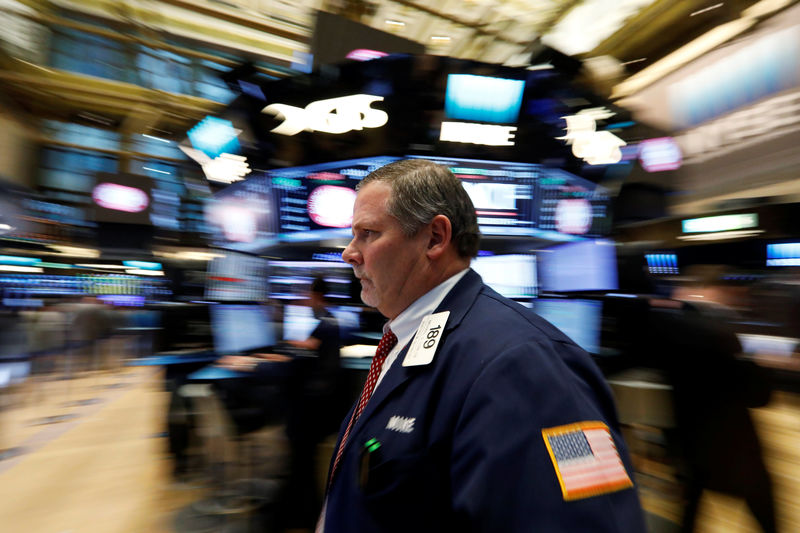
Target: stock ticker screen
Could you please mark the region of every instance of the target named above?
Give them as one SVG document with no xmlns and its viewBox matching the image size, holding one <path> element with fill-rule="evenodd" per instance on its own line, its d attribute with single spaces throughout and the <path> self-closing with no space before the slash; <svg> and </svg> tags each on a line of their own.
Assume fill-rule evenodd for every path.
<svg viewBox="0 0 800 533">
<path fill-rule="evenodd" d="M 401 158 L 382 156 L 271 170 L 256 178 L 252 178 L 221 191 L 206 210 L 207 223 L 218 230 L 219 246 L 242 251 L 254 251 L 277 242 L 298 242 L 351 237 L 352 210 L 355 201 L 357 184 L 372 171 Z M 538 164 L 437 157 L 408 156 L 412 158 L 423 158 L 448 167 L 461 181 L 475 206 L 481 233 L 487 237 L 555 237 L 561 236 L 594 237 L 606 235 L 610 228 L 609 195 L 604 188 L 560 169 L 549 168 Z"/>
<path fill-rule="evenodd" d="M 314 240 L 324 238 L 349 238 L 351 234 L 352 212 L 356 194 L 355 190 L 357 183 L 374 170 L 399 159 L 392 157 L 374 157 L 274 170 L 270 171 L 271 184 L 274 191 L 279 219 L 279 232 L 282 239 L 293 241 Z"/>
<path fill-rule="evenodd" d="M 580 236 L 602 236 L 610 230 L 609 195 L 605 189 L 589 181 L 562 170 L 547 167 L 537 164 L 434 157 L 424 158 L 447 166 L 462 182 L 476 208 L 480 230 L 484 236 L 540 236 L 544 233 L 557 233 Z"/>
</svg>

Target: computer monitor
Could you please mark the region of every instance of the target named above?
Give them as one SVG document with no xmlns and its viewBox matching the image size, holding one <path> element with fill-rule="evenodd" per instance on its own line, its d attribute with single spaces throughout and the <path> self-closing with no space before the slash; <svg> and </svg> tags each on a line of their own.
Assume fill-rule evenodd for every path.
<svg viewBox="0 0 800 533">
<path fill-rule="evenodd" d="M 361 308 L 353 306 L 336 306 L 329 309 L 337 321 L 339 326 L 341 339 L 346 340 L 361 330 Z"/>
<path fill-rule="evenodd" d="M 539 277 L 540 287 L 543 291 L 560 292 L 583 291 L 605 291 L 618 289 L 618 281 L 616 255 L 616 250 L 612 241 L 598 239 L 588 239 L 559 245 L 548 248 L 539 255 Z"/>
<path fill-rule="evenodd" d="M 229 251 L 225 251 L 210 261 L 207 268 L 206 281 L 206 298 L 217 301 L 240 302 L 262 302 L 267 299 L 269 286 L 268 277 L 268 260 L 244 253 Z"/>
<path fill-rule="evenodd" d="M 534 309 L 537 314 L 555 326 L 582 348 L 591 354 L 599 354 L 601 346 L 602 311 L 603 305 L 601 301 L 581 299 L 548 299 L 535 300 Z"/>
<path fill-rule="evenodd" d="M 277 300 L 295 300 L 307 298 L 311 284 L 316 276 L 323 276 L 328 286 L 328 290 L 325 296 L 334 303 L 346 303 L 352 299 L 351 292 L 351 285 L 354 279 L 352 272 L 352 266 L 342 261 L 270 261 L 269 265 L 270 269 L 270 297 Z"/>
<path fill-rule="evenodd" d="M 517 254 L 478 256 L 472 260 L 471 266 L 481 277 L 485 283 L 505 297 L 519 299 L 527 299 L 535 297 L 537 293 L 536 257 L 532 255 Z"/>
<path fill-rule="evenodd" d="M 319 322 L 318 318 L 315 318 L 311 307 L 298 305 L 286 305 L 283 309 L 283 340 L 298 340 L 296 341 L 306 340 L 314 330 Z"/>
<path fill-rule="evenodd" d="M 234 354 L 276 345 L 276 340 L 275 325 L 272 321 L 270 309 L 266 306 L 256 305 L 215 304 L 211 306 L 211 313 L 212 329 L 215 352 L 222 354 Z"/>
</svg>

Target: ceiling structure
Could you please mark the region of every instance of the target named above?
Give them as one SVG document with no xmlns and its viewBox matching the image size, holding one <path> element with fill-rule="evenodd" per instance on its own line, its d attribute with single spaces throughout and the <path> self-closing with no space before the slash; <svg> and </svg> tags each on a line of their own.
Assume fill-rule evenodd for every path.
<svg viewBox="0 0 800 533">
<path fill-rule="evenodd" d="M 719 26 L 740 20 L 744 13 L 759 9 L 759 14 L 740 30 L 746 31 L 762 17 L 793 4 L 796 0 L 325 0 L 47 0 L 4 1 L 0 11 L 15 14 L 20 24 L 34 24 L 48 29 L 59 26 L 145 44 L 177 53 L 203 57 L 203 50 L 215 49 L 232 57 L 238 52 L 277 66 L 264 72 L 274 76 L 287 76 L 294 70 L 293 56 L 309 52 L 315 10 L 322 9 L 424 44 L 430 53 L 517 66 L 534 64 L 544 44 L 582 60 L 589 67 L 599 92 L 608 95 L 631 79 L 638 79 L 664 62 L 666 57 Z M 48 68 L 33 61 L 4 56 L 0 62 L 0 94 L 7 107 L 18 108 L 36 116 L 75 121 L 94 116 L 107 118 L 115 128 L 131 130 L 151 128 L 167 131 L 183 131 L 207 114 L 213 113 L 223 106 L 195 97 L 171 94 L 114 81 L 91 78 Z M 179 49 L 173 44 L 176 35 L 188 44 Z M 86 24 L 87 17 L 103 24 Z M 70 16 L 79 11 L 83 19 Z"/>
</svg>

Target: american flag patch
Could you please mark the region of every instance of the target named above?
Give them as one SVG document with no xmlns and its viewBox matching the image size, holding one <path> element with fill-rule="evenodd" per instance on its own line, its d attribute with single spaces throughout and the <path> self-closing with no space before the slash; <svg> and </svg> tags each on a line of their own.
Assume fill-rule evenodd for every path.
<svg viewBox="0 0 800 533">
<path fill-rule="evenodd" d="M 565 500 L 575 500 L 612 492 L 634 486 L 622 462 L 607 425 L 598 421 L 590 421 L 543 429 L 542 434 L 553 464 Z"/>
</svg>

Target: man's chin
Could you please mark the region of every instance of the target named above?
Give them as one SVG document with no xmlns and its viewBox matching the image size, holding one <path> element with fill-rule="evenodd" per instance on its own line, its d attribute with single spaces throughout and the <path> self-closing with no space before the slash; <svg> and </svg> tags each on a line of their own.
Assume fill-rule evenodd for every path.
<svg viewBox="0 0 800 533">
<path fill-rule="evenodd" d="M 372 293 L 368 293 L 365 289 L 362 289 L 361 294 L 361 299 L 364 304 L 370 307 L 377 308 L 378 304 L 377 300 Z"/>
</svg>

